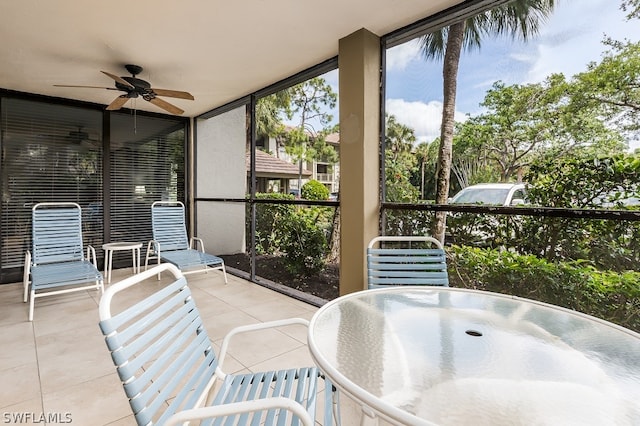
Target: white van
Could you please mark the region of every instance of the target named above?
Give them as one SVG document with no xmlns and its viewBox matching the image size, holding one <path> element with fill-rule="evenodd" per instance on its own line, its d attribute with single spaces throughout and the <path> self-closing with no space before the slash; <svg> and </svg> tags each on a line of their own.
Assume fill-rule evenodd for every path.
<svg viewBox="0 0 640 426">
<path fill-rule="evenodd" d="M 449 202 L 451 204 L 482 204 L 508 206 L 523 204 L 527 202 L 525 183 L 484 183 L 466 187 L 456 194 Z"/>
</svg>

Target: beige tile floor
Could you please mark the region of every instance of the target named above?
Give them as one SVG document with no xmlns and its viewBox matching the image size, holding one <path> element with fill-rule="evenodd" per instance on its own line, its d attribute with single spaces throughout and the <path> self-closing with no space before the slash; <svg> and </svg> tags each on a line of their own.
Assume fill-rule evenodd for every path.
<svg viewBox="0 0 640 426">
<path fill-rule="evenodd" d="M 19 424 L 52 425 L 66 423 L 91 426 L 110 425 L 134 425 L 135 423 L 98 326 L 98 306 L 100 294 L 92 290 L 36 299 L 33 323 L 28 321 L 28 304 L 22 303 L 22 283 L 0 285 L 0 424 Z M 288 317 L 311 318 L 317 307 L 231 275 L 226 286 L 220 273 L 216 271 L 206 274 L 188 275 L 188 281 L 210 336 L 218 348 L 225 333 L 235 326 Z M 249 338 L 238 337 L 231 346 L 224 370 L 231 372 L 246 370 L 254 371 L 312 364 L 306 343 L 306 328 L 297 326 L 271 330 Z M 342 425 L 359 424 L 359 411 L 351 401 L 341 398 Z M 132 290 L 132 297 L 155 291 L 168 282 L 169 274 L 163 274 L 163 280 L 149 279 Z M 113 272 L 112 283 L 124 278 L 131 273 L 131 269 L 120 269 Z M 53 421 L 44 422 L 43 415 Z"/>
</svg>

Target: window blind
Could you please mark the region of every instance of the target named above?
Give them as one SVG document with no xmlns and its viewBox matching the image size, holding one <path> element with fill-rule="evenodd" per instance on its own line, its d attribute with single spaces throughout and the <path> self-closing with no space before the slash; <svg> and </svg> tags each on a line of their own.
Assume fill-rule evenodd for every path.
<svg viewBox="0 0 640 426">
<path fill-rule="evenodd" d="M 146 243 L 151 239 L 151 203 L 160 200 L 184 200 L 184 124 L 170 119 L 140 116 L 134 117 L 130 114 L 116 113 L 111 116 L 109 157 L 110 161 L 110 183 L 109 202 L 110 236 L 111 241 L 134 241 Z M 120 253 L 123 258 L 127 257 L 128 253 Z"/>
<path fill-rule="evenodd" d="M 102 177 L 102 112 L 78 107 L 56 105 L 24 99 L 3 98 L 1 102 L 2 190 L 1 238 L 0 261 L 3 269 L 23 266 L 25 252 L 31 246 L 31 207 L 38 202 L 75 202 L 81 205 L 83 212 L 83 236 L 86 243 L 96 244 L 102 240 L 102 218 L 98 215 L 103 192 Z"/>
<path fill-rule="evenodd" d="M 25 253 L 31 247 L 31 207 L 38 202 L 77 202 L 83 209 L 83 241 L 95 247 L 101 263 L 103 258 L 102 243 L 117 241 L 137 241 L 145 243 L 151 238 L 150 207 L 154 200 L 185 200 L 185 120 L 181 118 L 150 116 L 120 112 L 106 113 L 101 109 L 78 106 L 70 106 L 29 99 L 2 97 L 0 101 L 0 128 L 2 203 L 0 218 L 0 282 L 12 282 L 20 279 Z M 130 253 L 115 253 L 114 265 L 125 262 L 130 265 Z M 108 119 L 108 130 L 103 133 L 105 115 Z"/>
</svg>

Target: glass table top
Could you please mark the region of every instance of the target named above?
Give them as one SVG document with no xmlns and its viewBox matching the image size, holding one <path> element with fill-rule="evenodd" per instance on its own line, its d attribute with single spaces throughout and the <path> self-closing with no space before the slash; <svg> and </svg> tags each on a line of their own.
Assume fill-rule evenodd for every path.
<svg viewBox="0 0 640 426">
<path fill-rule="evenodd" d="M 454 425 L 465 424 L 591 424 L 640 425 L 640 335 L 609 323 L 565 309 L 514 297 L 462 289 L 418 287 L 406 287 L 365 291 L 341 297 L 323 306 L 313 317 L 309 331 L 309 347 L 315 361 L 339 387 L 379 413 L 401 423 Z"/>
</svg>

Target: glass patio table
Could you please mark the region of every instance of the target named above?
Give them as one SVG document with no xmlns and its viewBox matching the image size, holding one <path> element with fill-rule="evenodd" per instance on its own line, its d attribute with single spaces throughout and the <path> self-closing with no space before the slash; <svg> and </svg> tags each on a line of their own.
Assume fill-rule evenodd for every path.
<svg viewBox="0 0 640 426">
<path fill-rule="evenodd" d="M 511 296 L 471 290 L 437 287 L 397 287 L 363 291 L 342 296 L 326 304 L 315 313 L 309 326 L 308 343 L 312 358 L 338 388 L 362 405 L 362 423 L 376 423 L 379 418 L 394 424 L 411 425 L 511 425 L 515 424 L 558 425 L 640 425 L 640 334 L 596 318 L 559 307 Z"/>
</svg>

